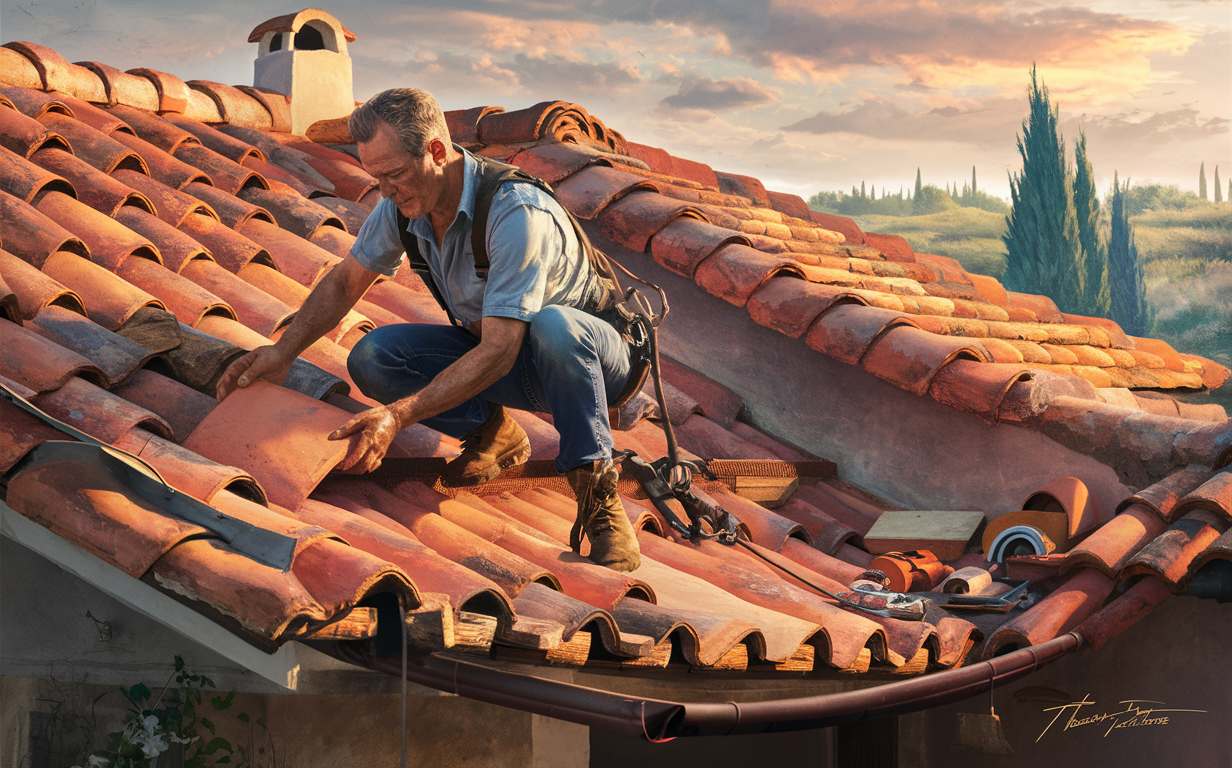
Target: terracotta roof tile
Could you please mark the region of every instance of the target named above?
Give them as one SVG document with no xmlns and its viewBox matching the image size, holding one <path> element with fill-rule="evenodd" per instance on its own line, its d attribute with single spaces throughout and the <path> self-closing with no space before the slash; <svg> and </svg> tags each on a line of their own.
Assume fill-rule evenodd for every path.
<svg viewBox="0 0 1232 768">
<path fill-rule="evenodd" d="M 3 275 L 7 287 L 13 292 L 20 307 L 21 317 L 27 320 L 32 319 L 47 307 L 56 306 L 84 315 L 86 311 L 80 297 L 75 293 L 26 262 L 0 249 L 0 271 Z"/>
<path fill-rule="evenodd" d="M 413 607 L 434 593 L 498 618 L 497 646 L 553 648 L 585 627 L 596 632 L 591 654 L 613 654 L 646 671 L 664 663 L 663 643 L 688 664 L 737 668 L 815 658 L 816 668 L 913 672 L 961 663 L 981 635 L 969 621 L 948 617 L 917 623 L 867 618 L 835 607 L 751 553 L 679 540 L 644 502 L 628 498 L 625 510 L 641 531 L 645 566 L 634 574 L 615 574 L 574 556 L 565 549 L 576 502 L 534 479 L 520 479 L 517 494 L 485 491 L 451 500 L 411 480 L 380 487 L 375 478 L 321 480 L 347 449 L 322 437 L 370 400 L 328 394 L 350 383 L 345 350 L 375 324 L 445 319 L 418 279 L 406 271 L 374 285 L 346 320 L 302 356 L 335 376 L 321 395 L 345 410 L 263 383 L 214 405 L 207 378 L 171 340 L 154 350 L 107 329 L 134 336 L 154 305 L 173 310 L 182 340 L 225 339 L 245 349 L 268 343 L 327 269 L 346 255 L 379 190 L 352 156 L 288 134 L 289 110 L 282 96 L 133 69 L 127 76 L 101 63 L 75 68 L 50 51 L 8 46 L 0 51 L 13 110 L 0 104 L 0 131 L 10 167 L 0 205 L 4 228 L 4 286 L 11 314 L 31 327 L 3 326 L 5 385 L 66 415 L 85 402 L 81 423 L 147 461 L 187 493 L 268 530 L 285 531 L 299 541 L 289 576 L 214 540 L 134 544 L 130 568 L 146 565 L 146 583 L 190 597 L 206 614 L 270 647 L 318 627 L 375 590 L 402 594 Z M 1099 644 L 1157 603 L 1207 559 L 1222 556 L 1213 538 L 1232 504 L 1208 468 L 1232 455 L 1232 435 L 1222 412 L 1090 386 L 1202 387 L 1223 383 L 1226 368 L 1126 334 L 1109 321 L 1060 314 L 1049 299 L 1006 292 L 997 280 L 968 274 L 953 260 L 913 252 L 900 238 L 864 234 L 851 220 L 810 211 L 801 199 L 625 139 L 577 104 L 546 102 L 513 113 L 485 107 L 449 115 L 454 137 L 556 183 L 566 204 L 611 239 L 694 281 L 701 293 L 672 301 L 726 301 L 746 306 L 751 318 L 905 389 L 983 418 L 1025 425 L 1112 466 L 1132 488 L 1160 481 L 1126 500 L 1127 509 L 1096 530 L 1086 521 L 1071 533 L 1078 546 L 1058 559 L 1065 583 L 996 631 L 982 652 L 1052 638 L 1098 610 L 1135 561 L 1145 577 L 1082 625 Z M 836 480 L 801 486 L 777 513 L 709 485 L 698 489 L 736 513 L 762 554 L 818 583 L 843 588 L 872 560 L 858 545 L 881 510 Z M 810 457 L 739 421 L 743 400 L 724 386 L 663 357 L 670 412 L 687 455 L 803 460 Z M 10 465 L 53 432 L 2 402 L 3 460 Z M 389 456 L 456 456 L 458 442 L 418 425 L 400 435 Z M 667 450 L 662 429 L 645 419 L 613 439 L 651 458 Z M 554 456 L 560 440 L 548 420 L 521 412 L 537 460 Z M 1211 516 L 1199 542 L 1170 548 L 1166 522 Z M 77 170 L 59 180 L 22 159 L 40 150 L 48 156 Z M 138 368 L 157 353 L 184 383 Z M 90 211 L 58 226 L 39 211 Z M 223 365 L 240 351 L 220 343 L 210 367 Z M 1049 491 L 1059 504 L 1088 510 L 1074 495 Z M 71 199 L 101 198 L 106 217 Z M 82 547 L 99 547 L 87 526 L 77 526 Z M 1176 472 L 1177 461 L 1205 466 Z"/>
<path fill-rule="evenodd" d="M 118 397 L 103 389 L 80 378 L 75 377 L 68 380 L 56 390 L 39 395 L 33 401 L 40 409 L 54 417 L 106 443 L 115 443 L 129 430 L 139 427 L 168 439 L 173 437 L 172 429 L 163 419 L 152 412 Z"/>
<path fill-rule="evenodd" d="M 31 205 L 49 191 L 57 191 L 72 197 L 76 197 L 76 191 L 71 183 L 63 177 L 6 149 L 0 149 L 0 189 Z"/>
<path fill-rule="evenodd" d="M 116 330 L 143 307 L 152 306 L 165 309 L 164 305 L 153 296 L 97 264 L 71 253 L 60 251 L 49 256 L 42 268 L 45 273 L 75 292 L 80 296 L 91 319 L 108 330 Z"/>
<path fill-rule="evenodd" d="M 43 87 L 42 76 L 33 62 L 19 51 L 10 46 L 6 45 L 0 48 L 0 67 L 5 73 L 4 82 L 20 87 L 36 89 Z"/>
<path fill-rule="evenodd" d="M 15 50 L 30 61 L 39 74 L 42 89 L 50 91 L 63 91 L 84 100 L 96 102 L 107 102 L 106 91 L 100 78 L 93 72 L 83 67 L 71 64 L 58 53 L 48 47 L 28 42 L 15 41 L 4 44 L 4 48 Z"/>
<path fill-rule="evenodd" d="M 140 578 L 159 558 L 183 541 L 208 534 L 204 528 L 171 516 L 140 499 L 136 499 L 99 464 L 79 461 L 55 461 L 34 466 L 17 474 L 8 484 L 8 503 L 67 540 L 136 578 Z"/>
<path fill-rule="evenodd" d="M 240 192 L 239 197 L 245 201 L 271 214 L 273 220 L 283 229 L 309 240 L 323 227 L 334 227 L 345 232 L 347 228 L 341 219 L 330 210 L 286 187 L 279 189 L 262 189 L 251 187 Z"/>
<path fill-rule="evenodd" d="M 58 389 L 75 376 L 82 376 L 104 385 L 108 385 L 106 374 L 90 360 L 45 338 L 34 329 L 9 323 L 6 319 L 0 342 L 4 353 L 0 355 L 0 374 L 36 393 L 52 392 Z"/>
<path fill-rule="evenodd" d="M 241 234 L 267 249 L 273 264 L 280 271 L 304 285 L 310 287 L 314 286 L 327 271 L 338 262 L 339 258 L 299 237 L 272 224 L 256 219 L 249 219 L 238 229 Z"/>
<path fill-rule="evenodd" d="M 220 118 L 212 122 L 224 122 L 260 130 L 268 130 L 272 128 L 272 116 L 263 103 L 251 95 L 235 87 L 204 80 L 190 80 L 185 83 L 192 91 L 205 94 L 216 106 Z M 190 93 L 190 109 L 195 98 Z M 190 110 L 185 110 L 185 120 Z"/>
<path fill-rule="evenodd" d="M 221 223 L 213 209 L 202 203 L 208 210 L 208 215 L 198 210 L 189 211 L 182 219 L 177 229 L 200 243 L 214 260 L 229 271 L 236 272 L 250 262 L 273 263 L 269 253 L 260 245 Z"/>
<path fill-rule="evenodd" d="M 108 105 L 121 104 L 150 112 L 157 111 L 160 105 L 158 91 L 153 82 L 141 76 L 127 73 L 109 65 L 96 62 L 77 62 L 78 65 L 86 67 L 98 75 L 106 91 Z"/>
<path fill-rule="evenodd" d="M 288 324 L 294 317 L 295 309 L 260 290 L 255 289 L 235 274 L 208 260 L 196 260 L 184 266 L 181 275 L 207 291 L 211 295 L 219 297 L 233 309 L 238 320 L 246 326 L 266 337 Z"/>
<path fill-rule="evenodd" d="M 135 192 L 125 193 L 123 184 L 115 182 L 117 186 L 86 188 L 80 192 L 89 200 L 95 200 L 95 205 L 91 206 L 58 192 L 51 192 L 41 198 L 35 207 L 47 217 L 80 235 L 90 248 L 91 259 L 96 263 L 114 271 L 123 261 L 131 256 L 151 259 L 161 263 L 161 256 L 153 243 L 124 226 L 110 216 L 120 207 L 139 198 L 127 197 Z M 140 195 L 145 211 L 153 207 L 148 200 Z M 100 213 L 99 208 L 111 208 Z M 102 175 L 98 180 L 111 178 Z M 122 194 L 127 194 L 122 198 L 117 197 Z"/>
<path fill-rule="evenodd" d="M 311 236 L 307 238 L 309 242 L 339 259 L 344 259 L 348 256 L 356 240 L 356 236 L 348 233 L 344 230 L 332 224 L 330 219 L 324 219 Z M 313 216 L 316 212 L 310 212 L 309 216 Z M 316 198 L 318 200 L 327 198 Z"/>
<path fill-rule="evenodd" d="M 13 109 L 0 108 L 0 146 L 24 158 L 28 158 L 43 147 L 55 147 L 70 151 L 68 142 L 64 137 L 48 128 L 44 124 Z"/>
<path fill-rule="evenodd" d="M 182 113 L 187 109 L 188 95 L 189 90 L 186 84 L 176 76 L 160 71 L 147 68 L 137 68 L 126 71 L 130 74 L 145 78 L 154 85 L 158 98 L 158 104 L 155 110 L 161 113 Z M 119 102 L 125 106 L 137 106 L 123 102 Z"/>
<path fill-rule="evenodd" d="M 32 319 L 27 327 L 46 338 L 65 348 L 77 352 L 88 359 L 103 371 L 109 389 L 119 385 L 133 375 L 154 357 L 155 353 L 138 343 L 107 330 L 75 311 L 59 306 L 47 306 Z"/>
<path fill-rule="evenodd" d="M 1135 554 L 1121 571 L 1125 578 L 1151 574 L 1175 589 L 1181 588 L 1189 575 L 1191 562 L 1222 534 L 1228 527 L 1227 513 L 1220 508 L 1219 514 L 1203 509 L 1195 509 L 1179 518 L 1165 531 Z"/>
<path fill-rule="evenodd" d="M 32 162 L 70 182 L 77 194 L 66 196 L 61 194 L 57 199 L 62 200 L 66 197 L 71 197 L 109 217 L 113 217 L 122 206 L 134 206 L 153 213 L 155 209 L 153 203 L 139 192 L 71 154 L 55 148 L 43 148 L 31 156 Z M 41 197 L 35 206 L 42 206 L 45 200 Z M 120 161 L 126 162 L 127 158 Z"/>
<path fill-rule="evenodd" d="M 269 32 L 286 32 L 297 31 L 308 21 L 322 18 L 325 12 L 317 9 L 305 9 L 298 12 L 279 16 L 261 23 L 250 32 L 248 42 L 253 43 L 259 42 L 264 35 Z M 339 23 L 346 42 L 353 42 L 357 39 L 354 33 Z"/>
</svg>

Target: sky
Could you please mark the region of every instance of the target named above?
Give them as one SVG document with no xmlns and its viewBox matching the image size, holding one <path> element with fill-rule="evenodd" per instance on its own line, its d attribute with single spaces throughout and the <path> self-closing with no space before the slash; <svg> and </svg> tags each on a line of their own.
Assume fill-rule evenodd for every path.
<svg viewBox="0 0 1232 768">
<path fill-rule="evenodd" d="M 1106 191 L 1113 174 L 1197 190 L 1200 163 L 1212 184 L 1216 164 L 1226 186 L 1232 160 L 1232 0 L 1095 1 L 993 0 L 914 2 L 891 0 L 352 0 L 321 4 L 359 38 L 350 46 L 357 100 L 391 86 L 410 85 L 433 91 L 446 110 L 494 104 L 513 111 L 551 98 L 576 102 L 631 140 L 762 180 L 768 188 L 808 196 L 820 190 L 848 190 L 864 182 L 882 193 L 912 187 L 918 167 L 925 184 L 962 183 L 976 172 L 979 188 L 1007 199 L 1009 174 L 1021 168 L 1015 140 L 1027 111 L 1026 88 L 1033 63 L 1059 109 L 1062 132 L 1072 155 L 1073 140 L 1083 131 L 1099 189 Z M 51 46 L 70 61 L 97 61 L 124 69 L 149 66 L 188 79 L 250 84 L 257 45 L 245 42 L 256 24 L 301 7 L 259 0 L 4 0 L 0 5 L 0 41 L 25 40 Z"/>
</svg>

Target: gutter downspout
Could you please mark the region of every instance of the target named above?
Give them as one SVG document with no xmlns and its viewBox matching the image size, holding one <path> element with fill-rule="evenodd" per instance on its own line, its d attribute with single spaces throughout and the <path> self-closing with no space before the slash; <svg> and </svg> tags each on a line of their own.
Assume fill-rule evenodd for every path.
<svg viewBox="0 0 1232 768">
<path fill-rule="evenodd" d="M 679 737 L 763 733 L 808 729 L 895 716 L 962 700 L 1018 679 L 1082 647 L 1083 637 L 1076 630 L 1046 642 L 968 666 L 861 690 L 817 696 L 744 703 L 686 703 L 634 697 L 498 669 L 433 654 L 408 667 L 406 676 L 413 682 L 450 693 L 657 742 Z M 368 654 L 354 644 L 339 644 L 336 649 L 344 660 L 397 676 L 402 674 L 401 657 Z"/>
</svg>

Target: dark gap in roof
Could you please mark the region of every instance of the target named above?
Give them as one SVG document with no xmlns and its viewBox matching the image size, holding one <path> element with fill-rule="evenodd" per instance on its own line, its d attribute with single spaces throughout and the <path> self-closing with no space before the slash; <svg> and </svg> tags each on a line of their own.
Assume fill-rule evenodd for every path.
<svg viewBox="0 0 1232 768">
<path fill-rule="evenodd" d="M 555 591 L 561 591 L 560 585 L 556 582 L 552 576 L 544 575 L 534 581 L 533 583 L 537 583 L 547 587 Z"/>
<path fill-rule="evenodd" d="M 247 500 L 264 506 L 268 504 L 267 500 L 265 495 L 255 481 L 243 478 L 238 478 L 228 483 L 225 489 L 230 492 Z"/>
<path fill-rule="evenodd" d="M 236 317 L 233 312 L 228 310 L 225 306 L 218 305 L 209 308 L 204 312 L 202 316 L 214 316 L 225 317 L 229 319 L 236 320 Z M 198 258 L 206 258 L 208 261 L 208 257 L 203 256 Z"/>
<path fill-rule="evenodd" d="M 377 611 L 377 634 L 374 640 L 376 655 L 400 655 L 402 648 L 402 618 L 398 594 L 387 592 L 369 593 L 357 603 L 357 607 L 375 607 Z"/>
<path fill-rule="evenodd" d="M 31 148 L 29 154 L 31 155 L 40 150 L 46 148 L 57 148 L 73 155 L 73 150 L 66 140 L 61 137 L 57 134 L 49 134 L 43 140 Z"/>
<path fill-rule="evenodd" d="M 338 229 L 341 231 L 346 232 L 346 227 L 340 219 L 335 217 L 329 217 L 320 222 L 319 227 L 333 227 Z"/>
<path fill-rule="evenodd" d="M 1022 647 L 1017 643 L 1008 643 L 997 648 L 993 655 L 995 657 L 1003 656 L 1018 650 Z"/>
<path fill-rule="evenodd" d="M 506 611 L 505 607 L 497 597 L 489 591 L 483 591 L 465 601 L 458 609 L 461 610 L 496 617 L 502 616 Z"/>
<path fill-rule="evenodd" d="M 269 51 L 272 52 L 277 51 L 282 49 L 283 37 L 283 33 L 279 32 L 274 34 L 270 42 Z"/>
<path fill-rule="evenodd" d="M 639 585 L 632 585 L 624 596 L 627 598 L 649 602 L 653 602 L 650 595 L 645 588 Z"/>
<path fill-rule="evenodd" d="M 322 35 L 320 31 L 310 25 L 305 25 L 295 34 L 294 45 L 297 50 L 320 50 L 327 49 Z"/>
<path fill-rule="evenodd" d="M 295 317 L 296 313 L 293 313 L 280 321 L 274 330 L 275 333 L 289 325 Z"/>
<path fill-rule="evenodd" d="M 73 295 L 69 294 L 65 294 L 57 297 L 49 303 L 49 306 L 57 306 L 88 317 L 86 311 L 80 301 Z"/>
<path fill-rule="evenodd" d="M 238 197 L 238 193 L 251 188 L 269 190 L 269 184 L 264 178 L 257 174 L 253 173 L 247 177 L 240 189 L 236 194 Z"/>
<path fill-rule="evenodd" d="M 174 380 L 179 381 L 174 371 L 168 363 L 161 356 L 152 358 L 142 367 L 142 370 L 147 370 L 164 376 Z"/>
<path fill-rule="evenodd" d="M 139 193 L 130 193 L 123 202 L 122 207 L 133 207 L 144 211 L 152 215 L 157 216 L 157 212 L 150 200 Z"/>
<path fill-rule="evenodd" d="M 255 255 L 250 262 L 266 266 L 277 271 L 277 267 L 269 254 L 266 250 L 263 249 Z"/>
<path fill-rule="evenodd" d="M 318 190 L 314 190 L 310 192 L 308 199 L 314 199 L 324 197 L 337 197 L 337 195 L 329 192 Z"/>
<path fill-rule="evenodd" d="M 115 167 L 112 171 L 119 170 L 129 170 L 149 176 L 146 166 L 139 156 L 135 154 L 131 154 L 124 157 Z"/>
<path fill-rule="evenodd" d="M 77 199 L 77 193 L 71 183 L 63 179 L 51 179 L 38 190 L 30 202 L 31 205 L 36 206 L 43 197 L 50 192 L 60 192 L 72 198 Z"/>
</svg>

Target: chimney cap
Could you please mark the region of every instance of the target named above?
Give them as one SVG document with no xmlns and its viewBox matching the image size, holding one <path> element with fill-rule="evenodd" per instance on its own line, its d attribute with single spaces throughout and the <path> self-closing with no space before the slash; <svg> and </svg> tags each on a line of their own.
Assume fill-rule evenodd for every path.
<svg viewBox="0 0 1232 768">
<path fill-rule="evenodd" d="M 356 41 L 356 35 L 344 26 L 336 17 L 321 9 L 309 8 L 298 12 L 273 18 L 262 23 L 253 29 L 248 38 L 249 43 L 259 43 L 265 34 L 272 32 L 297 32 L 305 23 L 315 20 L 323 21 L 341 33 L 347 43 Z"/>
</svg>

